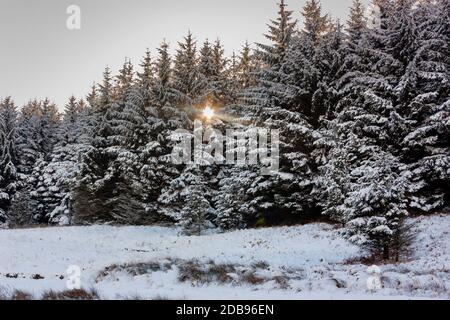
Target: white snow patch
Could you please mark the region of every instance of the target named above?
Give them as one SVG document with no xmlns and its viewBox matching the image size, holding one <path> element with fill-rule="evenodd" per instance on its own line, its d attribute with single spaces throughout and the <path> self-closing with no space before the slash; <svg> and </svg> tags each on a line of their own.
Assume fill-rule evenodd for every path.
<svg viewBox="0 0 450 320">
<path fill-rule="evenodd" d="M 362 256 L 360 250 L 340 237 L 338 229 L 326 224 L 312 224 L 301 226 L 236 231 L 228 233 L 199 236 L 181 236 L 177 228 L 153 227 L 119 227 L 107 226 L 75 227 L 60 227 L 20 230 L 0 230 L 0 287 L 21 289 L 37 294 L 47 289 L 66 290 L 67 268 L 72 265 L 79 265 L 82 271 L 82 286 L 86 288 L 96 288 L 102 297 L 114 299 L 130 296 L 138 296 L 149 299 L 157 297 L 192 299 L 379 299 L 427 297 L 447 298 L 450 286 L 450 216 L 438 216 L 414 218 L 419 235 L 414 247 L 414 255 L 411 261 L 394 265 L 380 265 L 384 289 L 377 292 L 369 292 L 366 287 L 367 266 L 345 262 Z M 187 282 L 179 283 L 176 265 L 169 270 L 151 272 L 135 276 L 121 271 L 113 272 L 107 277 L 96 282 L 97 276 L 104 268 L 114 264 L 142 262 L 161 262 L 167 259 L 195 259 L 205 262 L 212 260 L 216 263 L 226 263 L 249 267 L 256 262 L 265 261 L 270 267 L 266 270 L 259 270 L 258 274 L 267 280 L 259 285 L 242 284 L 237 285 L 213 283 L 195 286 Z M 284 289 L 273 279 L 278 276 L 288 277 L 288 286 Z M 44 279 L 32 280 L 34 274 L 42 275 Z"/>
</svg>

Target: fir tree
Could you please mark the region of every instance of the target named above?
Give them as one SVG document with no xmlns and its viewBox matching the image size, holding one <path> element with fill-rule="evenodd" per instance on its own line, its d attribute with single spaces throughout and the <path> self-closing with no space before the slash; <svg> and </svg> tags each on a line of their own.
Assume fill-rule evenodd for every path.
<svg viewBox="0 0 450 320">
<path fill-rule="evenodd" d="M 151 106 L 154 102 L 154 96 L 153 91 L 155 79 L 155 72 L 153 63 L 150 51 L 147 49 L 146 53 L 142 60 L 140 65 L 141 69 L 141 72 L 138 72 L 137 76 L 138 76 L 137 84 L 138 84 L 140 90 L 140 94 L 142 97 L 146 106 Z"/>
<path fill-rule="evenodd" d="M 212 48 L 210 43 L 207 38 L 199 52 L 199 71 L 201 75 L 202 79 L 203 95 L 208 96 L 214 90 L 211 83 L 213 78 L 215 74 L 213 56 Z"/>
<path fill-rule="evenodd" d="M 188 233 L 200 234 L 201 231 L 208 226 L 215 217 L 215 213 L 212 207 L 211 203 L 213 195 L 213 191 L 209 183 L 210 175 L 207 171 L 202 170 L 198 165 L 188 165 L 179 176 L 172 180 L 168 186 L 162 190 L 161 194 L 158 200 L 161 204 L 160 213 L 178 223 Z"/>
<path fill-rule="evenodd" d="M 113 89 L 111 71 L 107 66 L 103 74 L 103 80 L 101 85 L 99 85 L 99 90 L 98 98 L 91 102 L 96 104 L 93 107 L 93 114 L 95 131 L 93 133 L 93 145 L 96 147 L 105 147 L 109 145 L 108 139 L 113 133 L 113 129 L 108 117 L 110 117 L 110 109 L 113 102 Z"/>
<path fill-rule="evenodd" d="M 346 31 L 347 31 L 350 42 L 355 43 L 359 41 L 366 30 L 367 26 L 367 19 L 365 15 L 365 10 L 361 0 L 354 0 L 351 8 L 350 9 L 350 14 L 349 18 L 347 22 L 347 27 Z"/>
<path fill-rule="evenodd" d="M 113 90 L 114 94 L 114 99 L 116 100 L 120 100 L 132 86 L 134 81 L 134 68 L 132 64 L 130 59 L 125 59 L 125 61 L 122 67 L 120 68 L 119 73 L 116 77 L 115 81 L 115 85 Z"/>
<path fill-rule="evenodd" d="M 175 102 L 175 94 L 172 81 L 172 69 L 171 67 L 172 63 L 171 58 L 168 51 L 169 45 L 165 42 L 163 42 L 158 50 L 159 55 L 155 65 L 155 69 L 156 77 L 154 87 L 154 94 L 156 99 L 156 103 L 158 108 L 162 108 L 169 104 Z"/>
<path fill-rule="evenodd" d="M 186 198 L 185 203 L 181 212 L 182 218 L 180 222 L 180 226 L 182 227 L 185 234 L 192 235 L 200 235 L 202 231 L 208 227 L 207 221 L 206 219 L 209 212 L 212 209 L 209 202 L 205 197 L 204 190 L 204 185 L 200 182 L 194 180 L 183 192 Z"/>
<path fill-rule="evenodd" d="M 39 133 L 40 121 L 42 117 L 41 106 L 37 99 L 29 102 L 24 106 L 22 108 L 19 115 L 18 124 L 18 149 L 20 150 L 19 163 L 18 167 L 20 172 L 26 175 L 31 173 L 36 162 L 42 155 L 39 145 Z"/>
<path fill-rule="evenodd" d="M 60 126 L 60 131 L 58 139 L 60 143 L 65 144 L 69 144 L 78 143 L 83 135 L 84 125 L 82 122 L 81 116 L 84 109 L 83 102 L 79 101 L 72 95 L 65 107 L 64 114 L 62 122 Z"/>
<path fill-rule="evenodd" d="M 0 181 L 0 226 L 7 224 L 9 206 L 14 195 L 19 187 L 18 174 L 16 166 L 17 162 L 17 152 L 16 148 L 17 140 L 17 112 L 15 104 L 10 97 L 0 100 Z"/>
<path fill-rule="evenodd" d="M 224 50 L 222 45 L 219 39 L 217 39 L 214 44 L 212 51 L 213 73 L 211 80 L 211 85 L 213 89 L 214 98 L 220 102 L 218 103 L 224 103 L 228 95 L 226 74 L 226 70 L 228 62 L 224 55 Z"/>
<path fill-rule="evenodd" d="M 243 90 L 247 89 L 253 85 L 254 85 L 254 75 L 256 68 L 253 55 L 252 54 L 250 46 L 248 42 L 246 42 L 241 51 L 237 68 L 237 76 L 239 84 L 239 90 Z"/>
<path fill-rule="evenodd" d="M 60 122 L 60 115 L 58 111 L 57 106 L 48 99 L 46 99 L 42 102 L 41 109 L 42 115 L 40 121 L 38 129 L 39 130 L 37 143 L 39 147 L 39 151 L 43 154 L 44 157 L 48 157 L 51 153 L 54 147 L 58 141 L 58 130 Z"/>
<path fill-rule="evenodd" d="M 200 73 L 198 67 L 198 62 L 196 42 L 190 31 L 186 37 L 185 37 L 183 42 L 179 42 L 179 47 L 177 50 L 173 71 L 173 86 L 177 95 L 176 100 L 178 105 L 184 108 L 195 104 L 200 96 L 202 83 Z"/>
<path fill-rule="evenodd" d="M 303 33 L 313 44 L 318 45 L 319 42 L 322 36 L 330 30 L 330 23 L 328 15 L 322 15 L 322 9 L 319 1 L 315 0 L 308 0 L 306 4 L 303 8 L 302 14 L 305 20 L 304 24 Z"/>
</svg>

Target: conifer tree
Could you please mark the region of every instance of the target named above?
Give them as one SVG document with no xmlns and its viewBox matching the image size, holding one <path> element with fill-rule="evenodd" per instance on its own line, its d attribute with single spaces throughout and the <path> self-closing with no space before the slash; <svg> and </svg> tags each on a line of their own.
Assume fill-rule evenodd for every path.
<svg viewBox="0 0 450 320">
<path fill-rule="evenodd" d="M 212 48 L 213 75 L 211 79 L 211 85 L 213 89 L 214 98 L 218 100 L 220 104 L 225 102 L 228 95 L 226 74 L 226 70 L 228 62 L 224 55 L 224 50 L 222 45 L 219 39 L 217 39 L 214 44 Z"/>
<path fill-rule="evenodd" d="M 7 224 L 8 216 L 8 210 L 12 200 L 19 186 L 17 167 L 17 151 L 16 147 L 17 141 L 17 111 L 15 105 L 10 96 L 0 101 L 0 182 L 0 226 Z"/>
<path fill-rule="evenodd" d="M 93 109 L 94 122 L 95 130 L 93 134 L 93 145 L 96 147 L 105 147 L 109 145 L 109 137 L 113 135 L 113 129 L 111 124 L 109 120 L 111 112 L 111 107 L 113 103 L 113 88 L 111 72 L 108 66 L 103 73 L 103 79 L 102 83 L 98 87 L 99 92 L 98 97 L 95 102 Z"/>
<path fill-rule="evenodd" d="M 186 37 L 185 37 L 183 42 L 178 43 L 179 47 L 176 53 L 173 71 L 173 86 L 177 95 L 176 100 L 178 105 L 183 108 L 185 107 L 194 105 L 197 101 L 201 93 L 201 88 L 202 84 L 201 77 L 198 67 L 198 61 L 196 43 L 196 41 L 190 31 Z"/>
<path fill-rule="evenodd" d="M 158 56 L 155 67 L 155 73 L 156 75 L 154 87 L 154 93 L 156 101 L 157 107 L 161 109 L 169 104 L 175 102 L 175 94 L 173 86 L 172 77 L 172 61 L 168 51 L 169 45 L 165 42 L 163 42 L 158 49 Z"/>
<path fill-rule="evenodd" d="M 153 61 L 151 55 L 150 50 L 147 49 L 145 55 L 140 64 L 141 72 L 137 73 L 138 78 L 137 83 L 139 87 L 140 93 L 143 99 L 145 104 L 147 107 L 151 106 L 154 102 L 154 96 L 153 91 L 155 79 L 155 73 Z"/>
<path fill-rule="evenodd" d="M 69 100 L 65 107 L 63 119 L 60 128 L 59 139 L 59 143 L 65 144 L 69 144 L 78 143 L 80 138 L 83 133 L 83 125 L 81 122 L 81 114 L 83 111 L 84 106 L 72 95 Z"/>
<path fill-rule="evenodd" d="M 210 43 L 208 39 L 206 39 L 199 53 L 199 71 L 201 75 L 202 86 L 203 96 L 208 96 L 213 90 L 212 84 L 212 80 L 215 74 L 213 56 L 212 48 Z"/>
<path fill-rule="evenodd" d="M 174 178 L 167 187 L 162 190 L 158 200 L 161 205 L 159 211 L 163 215 L 182 226 L 187 233 L 191 231 L 198 235 L 209 223 L 207 223 L 215 218 L 215 214 L 211 204 L 212 203 L 213 191 L 208 182 L 209 174 L 199 166 L 192 164 L 186 166 L 179 176 Z"/>
<path fill-rule="evenodd" d="M 60 122 L 60 115 L 58 111 L 57 106 L 48 99 L 45 99 L 42 103 L 41 109 L 42 115 L 39 126 L 38 144 L 41 151 L 44 157 L 48 157 L 52 152 L 54 147 L 58 141 L 58 130 Z"/>
<path fill-rule="evenodd" d="M 134 68 L 132 64 L 130 59 L 125 59 L 125 60 L 122 66 L 119 70 L 119 74 L 116 76 L 114 89 L 114 100 L 120 100 L 132 86 L 134 81 Z"/>
<path fill-rule="evenodd" d="M 350 13 L 349 18 L 347 22 L 347 28 L 346 30 L 348 34 L 349 40 L 351 43 L 355 43 L 359 41 L 366 30 L 367 26 L 367 19 L 365 13 L 364 7 L 361 0 L 354 0 L 350 9 Z"/>
<path fill-rule="evenodd" d="M 40 120 L 42 119 L 41 104 L 36 99 L 27 103 L 20 111 L 18 122 L 18 149 L 20 150 L 19 163 L 18 167 L 20 172 L 21 172 L 25 175 L 30 174 L 36 162 L 42 155 L 38 144 Z"/>
<path fill-rule="evenodd" d="M 303 8 L 302 14 L 304 18 L 304 24 L 303 33 L 314 45 L 318 45 L 320 40 L 322 36 L 330 30 L 330 21 L 328 15 L 323 15 L 321 6 L 319 1 L 315 0 L 308 0 L 306 4 Z"/>
<path fill-rule="evenodd" d="M 254 72 L 256 71 L 256 67 L 249 43 L 247 41 L 241 51 L 239 58 L 237 74 L 239 85 L 239 89 L 242 90 L 248 89 L 250 86 L 254 85 Z"/>
</svg>

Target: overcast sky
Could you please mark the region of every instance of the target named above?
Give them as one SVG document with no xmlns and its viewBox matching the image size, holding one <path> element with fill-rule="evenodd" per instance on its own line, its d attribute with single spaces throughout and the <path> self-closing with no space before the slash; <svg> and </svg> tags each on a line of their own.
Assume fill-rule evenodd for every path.
<svg viewBox="0 0 450 320">
<path fill-rule="evenodd" d="M 63 106 L 71 94 L 81 97 L 85 95 L 94 81 L 99 81 L 104 68 L 107 64 L 115 71 L 123 62 L 125 57 L 130 57 L 136 66 L 147 47 L 153 51 L 165 37 L 174 49 L 177 43 L 190 29 L 200 43 L 206 38 L 214 39 L 220 37 L 223 42 L 228 56 L 234 50 L 238 50 L 247 39 L 252 43 L 264 41 L 262 34 L 267 31 L 266 24 L 269 19 L 275 17 L 277 11 L 276 0 L 101 0 L 0 0 L 0 97 L 11 95 L 19 106 L 30 99 L 49 97 L 59 105 Z M 345 22 L 352 0 L 322 0 L 324 11 Z M 69 16 L 66 12 L 68 5 L 78 5 L 81 10 L 81 30 L 69 30 L 65 24 Z M 300 11 L 307 0 L 286 0 L 290 10 L 295 10 L 295 17 L 301 21 Z"/>
</svg>

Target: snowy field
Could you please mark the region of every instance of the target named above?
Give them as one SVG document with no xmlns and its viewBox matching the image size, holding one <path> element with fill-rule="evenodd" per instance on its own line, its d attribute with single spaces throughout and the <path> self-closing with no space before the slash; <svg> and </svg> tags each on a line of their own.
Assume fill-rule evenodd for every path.
<svg viewBox="0 0 450 320">
<path fill-rule="evenodd" d="M 80 266 L 82 287 L 88 289 L 95 288 L 102 298 L 113 299 L 131 298 L 156 299 L 353 299 L 435 298 L 450 299 L 450 216 L 436 216 L 415 218 L 418 237 L 414 245 L 411 259 L 398 265 L 381 265 L 383 289 L 371 293 L 367 288 L 367 266 L 356 262 L 363 254 L 359 249 L 343 240 L 335 227 L 324 224 L 237 231 L 229 233 L 187 237 L 178 235 L 178 229 L 159 227 L 118 227 L 106 226 L 45 228 L 21 230 L 0 230 L 0 287 L 6 290 L 20 289 L 38 295 L 47 290 L 65 290 L 68 279 L 67 268 L 72 265 Z"/>
</svg>

